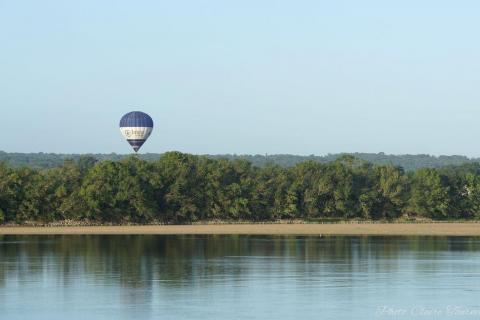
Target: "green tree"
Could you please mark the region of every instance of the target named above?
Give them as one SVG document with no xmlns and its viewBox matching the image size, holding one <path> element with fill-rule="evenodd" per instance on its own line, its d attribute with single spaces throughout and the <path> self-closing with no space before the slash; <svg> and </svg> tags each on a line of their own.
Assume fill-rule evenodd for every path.
<svg viewBox="0 0 480 320">
<path fill-rule="evenodd" d="M 363 217 L 369 219 L 390 219 L 399 217 L 404 206 L 407 195 L 408 187 L 408 182 L 403 169 L 390 165 L 384 166 L 375 166 L 368 171 L 368 182 L 365 186 L 363 191 L 359 198 L 361 208 Z"/>
<path fill-rule="evenodd" d="M 419 169 L 412 174 L 411 179 L 411 189 L 410 196 L 406 210 L 407 213 L 412 213 L 429 218 L 440 219 L 447 218 L 450 206 L 449 191 L 449 187 L 436 169 Z"/>
</svg>

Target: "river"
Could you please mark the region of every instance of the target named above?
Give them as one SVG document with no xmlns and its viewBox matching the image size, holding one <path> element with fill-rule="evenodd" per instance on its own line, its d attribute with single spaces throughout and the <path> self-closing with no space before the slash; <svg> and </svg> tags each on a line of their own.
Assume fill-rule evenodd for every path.
<svg viewBox="0 0 480 320">
<path fill-rule="evenodd" d="M 480 319 L 480 237 L 439 237 L 321 236 L 169 235 L 109 235 L 19 236 L 0 236 L 0 319 L 268 319 Z"/>
</svg>

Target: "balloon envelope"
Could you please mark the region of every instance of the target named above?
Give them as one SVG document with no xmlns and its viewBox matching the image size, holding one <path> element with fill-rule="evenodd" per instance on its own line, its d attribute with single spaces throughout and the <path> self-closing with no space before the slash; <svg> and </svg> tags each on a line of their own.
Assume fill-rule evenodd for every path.
<svg viewBox="0 0 480 320">
<path fill-rule="evenodd" d="M 153 121 L 151 117 L 147 114 L 143 112 L 138 111 L 134 111 L 126 114 L 121 118 L 120 123 L 120 131 L 127 141 L 132 147 L 135 152 L 137 152 L 147 139 L 150 135 L 153 129 Z"/>
</svg>

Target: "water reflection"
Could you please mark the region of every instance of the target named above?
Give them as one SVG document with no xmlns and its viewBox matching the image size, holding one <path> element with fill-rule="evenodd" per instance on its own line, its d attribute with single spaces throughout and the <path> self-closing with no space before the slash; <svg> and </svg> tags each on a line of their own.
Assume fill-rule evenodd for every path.
<svg viewBox="0 0 480 320">
<path fill-rule="evenodd" d="M 337 318 L 344 316 L 371 319 L 377 306 L 391 304 L 408 307 L 421 303 L 435 305 L 459 303 L 476 307 L 480 271 L 480 239 L 475 237 L 332 237 L 219 235 L 203 236 L 110 235 L 106 236 L 89 235 L 69 236 L 0 236 L 0 306 L 4 316 L 21 317 L 35 312 L 38 318 L 75 318 L 75 310 L 79 319 L 88 314 L 89 318 L 136 317 L 205 318 L 243 317 L 288 319 L 300 315 L 318 319 L 318 313 Z"/>
</svg>

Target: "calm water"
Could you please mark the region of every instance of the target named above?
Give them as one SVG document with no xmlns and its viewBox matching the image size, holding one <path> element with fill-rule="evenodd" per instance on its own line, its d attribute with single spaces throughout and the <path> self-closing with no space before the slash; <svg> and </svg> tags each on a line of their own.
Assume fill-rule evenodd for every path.
<svg viewBox="0 0 480 320">
<path fill-rule="evenodd" d="M 0 319 L 413 319 L 480 319 L 480 237 L 307 237 L 285 236 L 140 236 L 0 236 Z"/>
</svg>

